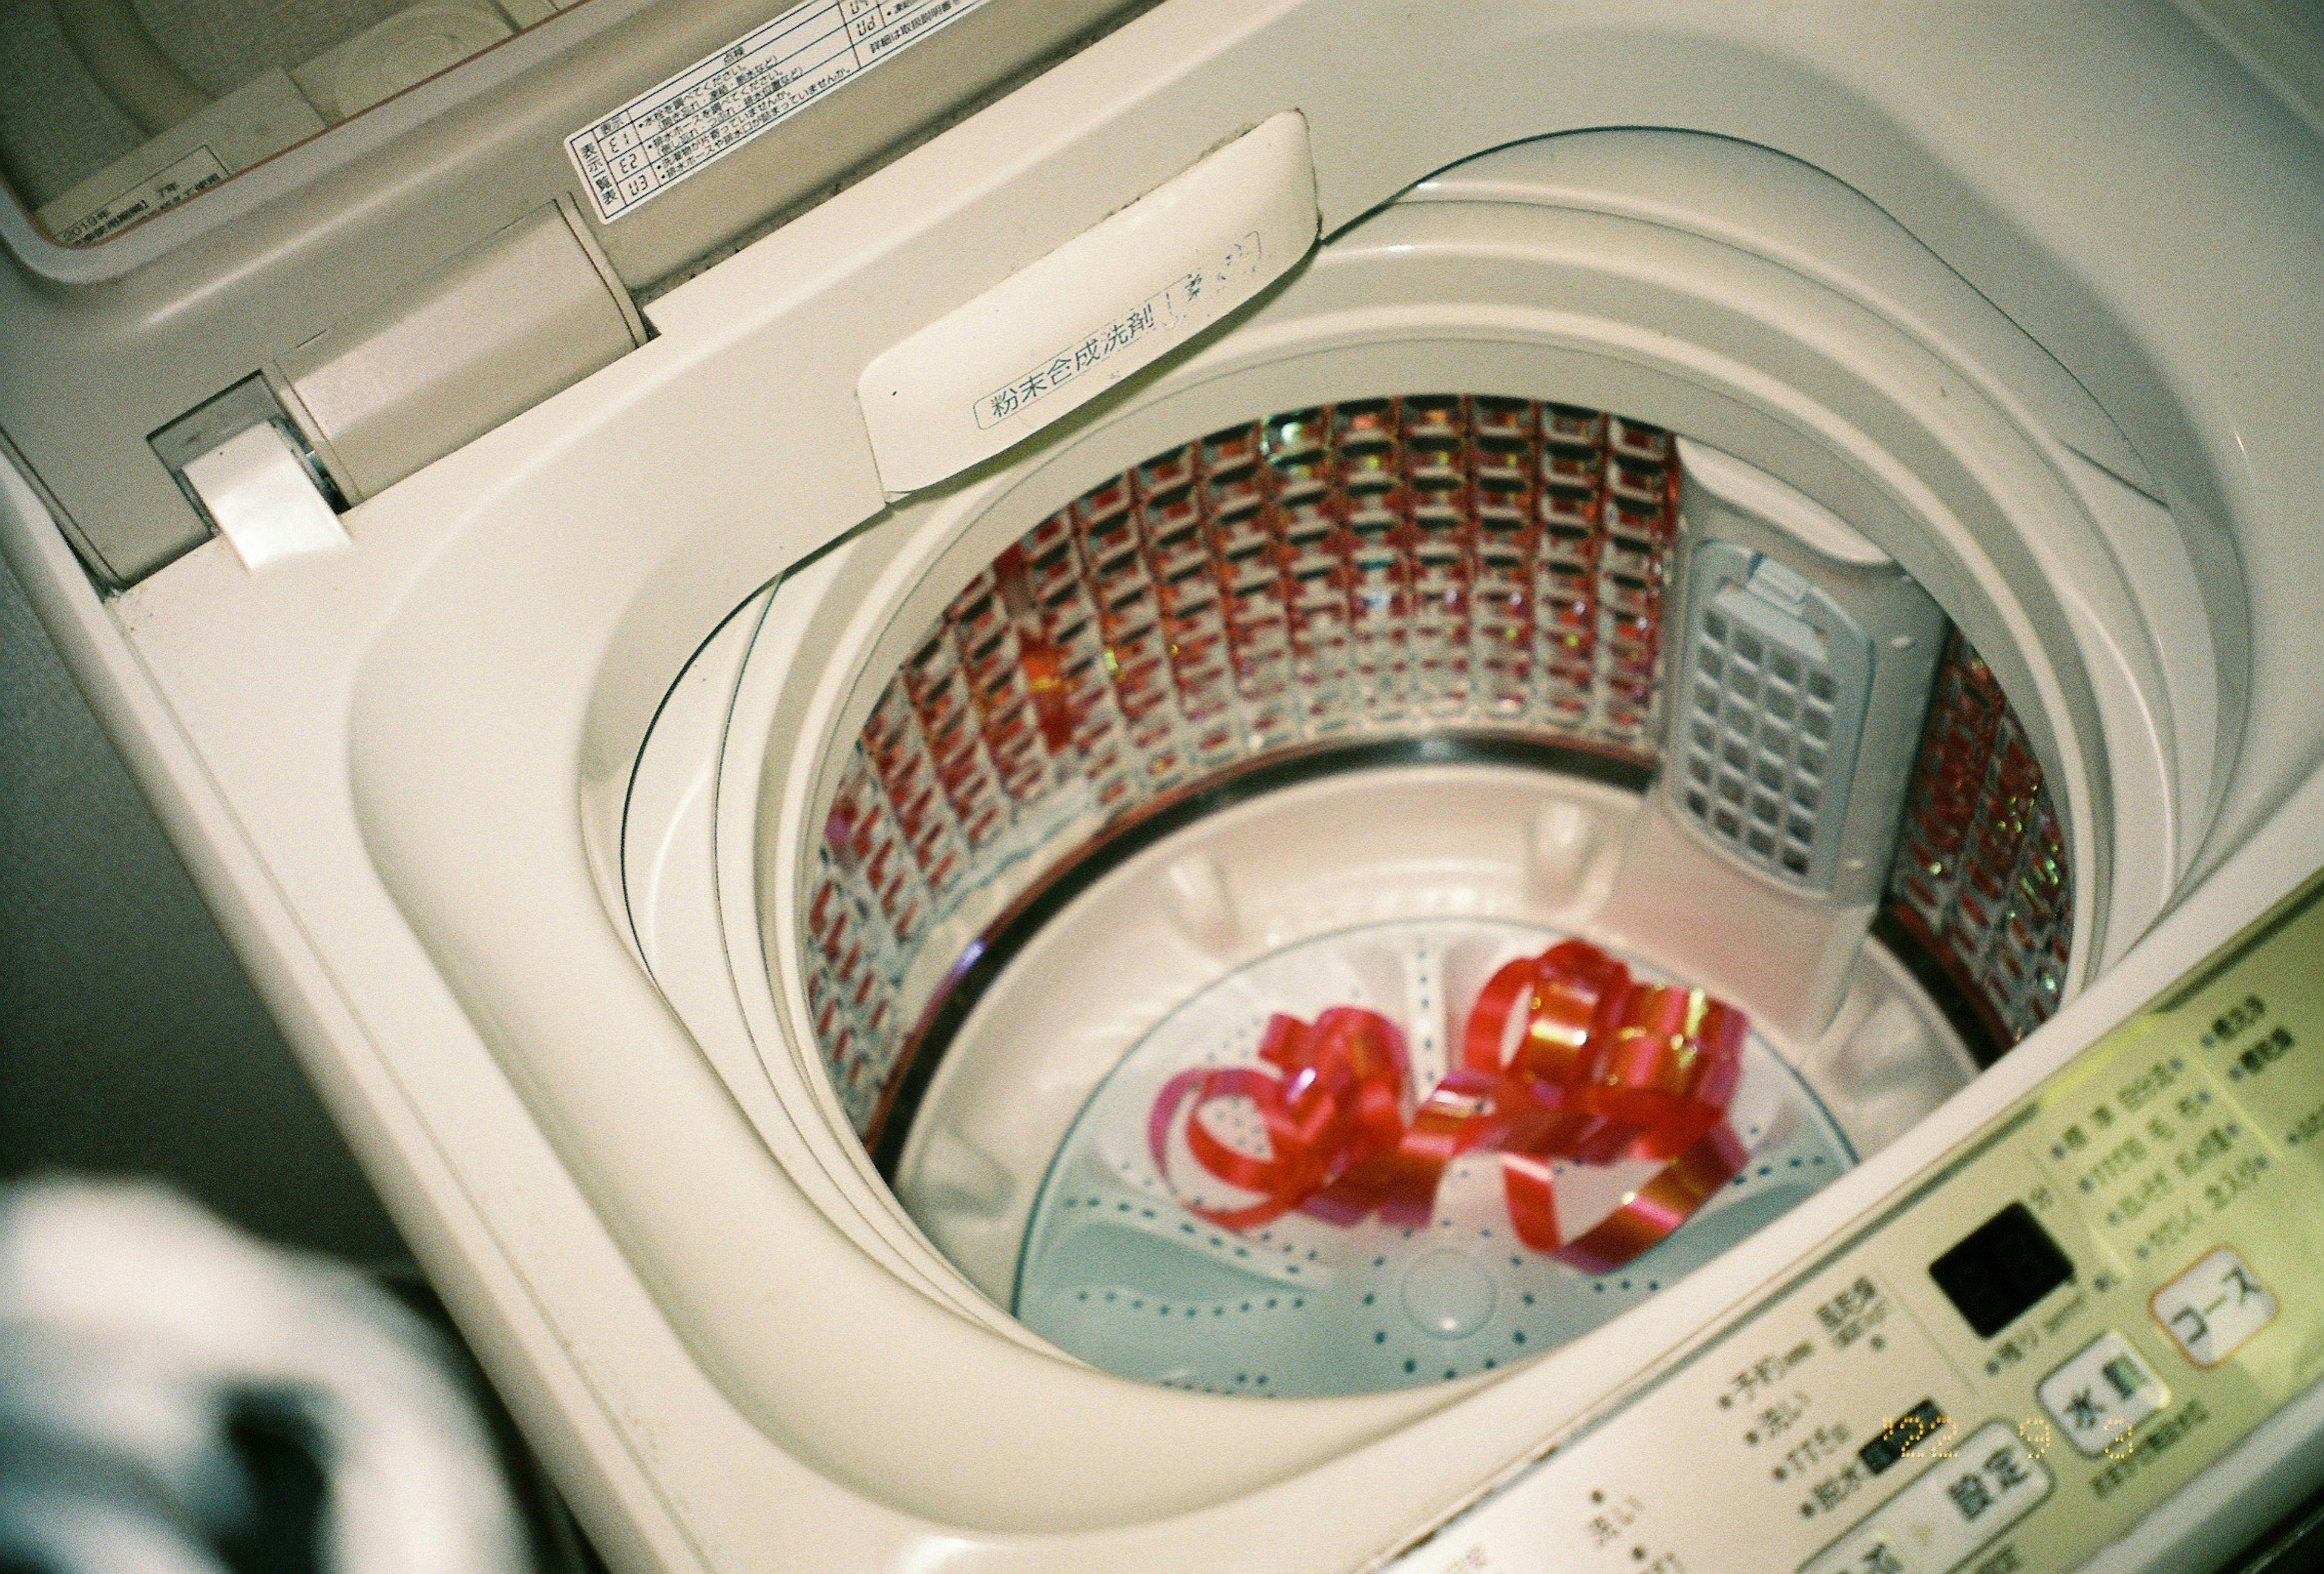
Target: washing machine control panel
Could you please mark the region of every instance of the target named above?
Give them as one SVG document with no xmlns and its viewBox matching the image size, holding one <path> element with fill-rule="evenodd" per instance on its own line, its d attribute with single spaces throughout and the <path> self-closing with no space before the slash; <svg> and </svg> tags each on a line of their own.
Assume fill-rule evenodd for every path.
<svg viewBox="0 0 2324 1574">
<path fill-rule="evenodd" d="M 1634 1395 L 1389 1560 L 1398 1574 L 1709 1574 L 1739 1568 L 1821 1574 L 1995 1574 L 2079 1567 L 2324 1373 L 2324 874 L 2319 873 L 2177 986 L 1981 1131 L 1794 1278 L 1644 1383 Z"/>
</svg>

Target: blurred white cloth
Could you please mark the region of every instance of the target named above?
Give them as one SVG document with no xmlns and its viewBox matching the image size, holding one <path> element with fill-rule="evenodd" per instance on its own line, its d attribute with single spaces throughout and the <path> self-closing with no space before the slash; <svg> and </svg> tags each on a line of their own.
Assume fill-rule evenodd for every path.
<svg viewBox="0 0 2324 1574">
<path fill-rule="evenodd" d="M 342 1266 L 262 1246 L 167 1191 L 127 1183 L 45 1181 L 0 1189 L 0 1566 L 69 1574 L 229 1574 L 219 1546 L 247 1531 L 260 1506 L 231 1425 L 254 1404 L 291 1419 L 322 1477 L 313 1566 L 326 1574 L 512 1574 L 528 1568 L 526 1533 L 504 1482 L 491 1438 L 433 1330 L 364 1276 Z"/>
</svg>

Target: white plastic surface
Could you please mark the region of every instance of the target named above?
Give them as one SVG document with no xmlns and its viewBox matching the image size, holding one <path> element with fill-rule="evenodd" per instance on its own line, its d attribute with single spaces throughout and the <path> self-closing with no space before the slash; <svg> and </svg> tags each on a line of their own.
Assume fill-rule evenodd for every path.
<svg viewBox="0 0 2324 1574">
<path fill-rule="evenodd" d="M 185 477 L 246 568 L 255 572 L 284 558 L 344 548 L 350 544 L 346 530 L 281 429 L 271 422 L 247 429 L 185 465 Z"/>
<path fill-rule="evenodd" d="M 451 68 L 513 32 L 512 23 L 488 0 L 420 0 L 290 72 L 306 97 L 334 124 Z"/>
<path fill-rule="evenodd" d="M 705 646 L 666 700 L 631 782 L 622 817 L 621 892 L 637 946 L 648 971 L 700 1039 L 716 1036 L 709 1019 L 721 1005 L 731 1014 L 732 980 L 719 930 L 714 855 L 715 785 L 736 680 L 765 607 L 763 595 L 745 603 Z"/>
<path fill-rule="evenodd" d="M 1793 536 L 1817 553 L 1844 564 L 1868 567 L 1886 567 L 1894 559 L 1832 512 L 1771 475 L 1708 446 L 1683 437 L 1676 441 L 1684 473 L 1699 487 L 1729 507 L 1756 517 Z"/>
<path fill-rule="evenodd" d="M 77 184 L 40 208 L 40 224 L 68 246 L 91 244 L 201 191 L 324 129 L 324 123 L 286 73 L 278 68 L 260 73 Z"/>
<path fill-rule="evenodd" d="M 865 370 L 857 391 L 884 485 L 891 496 L 918 490 L 1001 452 L 1098 397 L 1244 305 L 1305 255 L 1317 234 L 1314 185 L 1305 121 L 1296 113 L 1278 114 L 1001 283 L 877 356 Z"/>
</svg>

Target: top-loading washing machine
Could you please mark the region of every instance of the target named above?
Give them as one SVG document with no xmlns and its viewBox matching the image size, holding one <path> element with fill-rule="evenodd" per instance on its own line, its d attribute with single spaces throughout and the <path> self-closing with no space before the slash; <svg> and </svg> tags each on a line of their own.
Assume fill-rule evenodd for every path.
<svg viewBox="0 0 2324 1574">
<path fill-rule="evenodd" d="M 1659 7 L 805 5 L 772 17 L 589 0 L 251 169 L 74 248 L 8 210 L 7 550 L 415 1245 L 608 1553 L 631 1566 L 1941 1569 L 2216 1567 L 2324 1480 L 2316 1140 L 2324 1125 L 2324 706 L 2318 704 L 2324 128 L 2299 68 L 2299 22 L 2190 8 L 1923 14 Z"/>
</svg>

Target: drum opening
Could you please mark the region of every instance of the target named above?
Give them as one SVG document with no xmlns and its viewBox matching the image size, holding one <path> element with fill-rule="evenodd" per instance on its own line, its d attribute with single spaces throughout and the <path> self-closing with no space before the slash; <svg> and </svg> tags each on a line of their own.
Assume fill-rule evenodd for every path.
<svg viewBox="0 0 2324 1574">
<path fill-rule="evenodd" d="M 1139 1316 L 1228 1324 L 1242 1316 L 1237 1220 L 1323 1259 L 1355 1240 L 1322 1223 L 1354 1146 L 1264 1208 L 1257 1167 L 1214 1156 L 1202 1198 L 1187 1192 L 1189 1123 L 1260 1109 L 1222 1091 L 1166 1112 L 1156 1040 L 1225 980 L 1271 980 L 1277 953 L 1477 993 L 1520 952 L 1574 962 L 1588 929 L 1487 910 L 1425 921 L 1402 911 L 1241 954 L 1121 1042 L 1116 1069 L 1084 1077 L 1028 1155 L 924 1131 L 932 1096 L 978 1098 L 945 1067 L 1038 940 L 1167 849 L 1266 834 L 1267 805 L 1431 772 L 1489 818 L 1521 778 L 1610 794 L 1567 806 L 1612 837 L 1643 805 L 1672 824 L 1671 842 L 1771 906 L 1875 942 L 1810 1015 L 1848 1026 L 1836 1046 L 1797 1031 L 1734 1039 L 1752 1130 L 1677 1213 L 1702 1250 L 1782 1210 L 1712 1195 L 1754 1181 L 1757 1148 L 1828 1178 L 1910 1121 L 1881 1105 L 1878 1038 L 1955 1045 L 1984 1066 L 2056 1009 L 2073 925 L 2063 836 L 2026 734 L 1978 654 L 1892 565 L 1880 586 L 1847 546 L 1727 527 L 1689 479 L 1685 446 L 1665 430 L 1596 410 L 1519 398 L 1448 394 L 1362 400 L 1270 415 L 1170 448 L 1066 502 L 978 569 L 893 672 L 839 768 L 806 892 L 804 975 L 816 1043 L 849 1124 L 927 1233 L 988 1293 L 1070 1350 L 1130 1376 L 1231 1393 L 1259 1389 L 1081 1312 L 1084 1288 Z M 1411 1337 L 1532 1340 L 1474 1360 L 1425 1343 L 1360 1381 L 1374 1387 L 1463 1376 L 1547 1349 L 1598 1316 L 1593 1300 L 1664 1283 L 1697 1254 L 1653 1237 L 1653 1275 L 1561 1266 L 1559 1320 L 1524 1311 L 1552 1298 L 1528 1253 L 1563 1227 L 1536 1220 L 1535 1241 L 1497 1241 L 1486 1281 L 1454 1266 L 1364 1292 L 1413 1302 L 1391 1328 L 1329 1300 L 1335 1334 L 1402 1349 Z M 1541 1172 L 1585 1192 L 1618 1141 L 1542 1146 Z M 1488 1182 L 1445 1171 L 1435 1214 L 1492 1235 Z M 1163 1129 L 1146 1177 L 1091 1120 L 1137 1123 L 1139 1104 Z M 1144 1236 L 1077 1237 L 1059 1220 L 1100 1204 L 1155 1223 Z M 1409 1129 L 1454 1066 L 1441 1045 L 1431 1072 L 1406 1065 L 1399 1118 Z M 1604 951 L 1639 996 L 1695 985 L 1614 945 Z M 1336 1368 L 1282 1358 L 1270 1393 L 1333 1391 Z M 1067 1171 L 1110 1141 L 1098 1174 L 1129 1191 L 1075 1189 Z M 1124 1266 L 1122 1243 L 1167 1238 L 1169 1266 Z M 1966 1059 L 1905 1099 L 1920 1110 L 1969 1073 Z M 1038 1261 L 1050 1313 L 1029 1313 L 1025 1271 Z M 1310 1033 L 1335 1008 L 1319 997 L 1288 1018 Z M 1141 1294 L 1131 1286 L 1149 1267 L 1185 1293 Z M 1642 1155 L 1664 1138 L 1635 1124 L 1622 1137 Z M 1466 1003 L 1433 1004 L 1457 1038 Z M 1823 1094 L 1856 1076 L 1836 1117 Z M 1374 1199 L 1366 1229 L 1395 1213 Z"/>
</svg>

